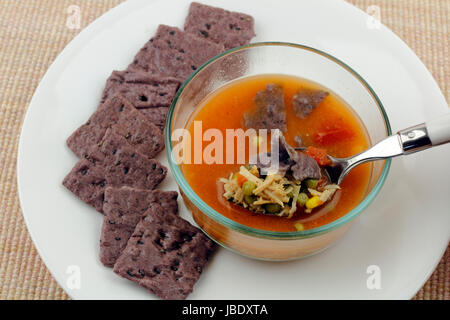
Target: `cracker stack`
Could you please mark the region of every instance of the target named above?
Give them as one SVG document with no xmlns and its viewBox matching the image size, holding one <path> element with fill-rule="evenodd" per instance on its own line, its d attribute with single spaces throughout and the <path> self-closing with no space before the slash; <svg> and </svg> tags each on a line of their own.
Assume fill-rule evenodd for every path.
<svg viewBox="0 0 450 320">
<path fill-rule="evenodd" d="M 104 215 L 100 244 L 100 260 L 105 266 L 112 267 L 115 273 L 137 283 L 163 299 L 184 299 L 190 294 L 215 247 L 214 243 L 197 228 L 178 216 L 177 193 L 173 191 L 166 192 L 155 189 L 166 177 L 167 169 L 154 159 L 164 148 L 163 132 L 169 108 L 180 85 L 201 65 L 224 50 L 249 43 L 254 34 L 254 22 L 251 16 L 208 6 L 192 2 L 183 31 L 175 27 L 160 25 L 156 33 L 137 54 L 127 69 L 123 71 L 114 71 L 107 80 L 98 108 L 87 121 L 68 138 L 67 145 L 80 159 L 63 181 L 63 185 L 80 199 Z"/>
</svg>

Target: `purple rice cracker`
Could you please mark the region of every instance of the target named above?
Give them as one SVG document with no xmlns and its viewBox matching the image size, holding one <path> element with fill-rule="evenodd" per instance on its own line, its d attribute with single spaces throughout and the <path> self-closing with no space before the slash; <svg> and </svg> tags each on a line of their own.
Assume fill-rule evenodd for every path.
<svg viewBox="0 0 450 320">
<path fill-rule="evenodd" d="M 150 39 L 138 53 L 128 68 L 128 70 L 138 70 L 157 75 L 163 75 L 176 78 L 183 82 L 189 77 L 189 75 L 209 59 L 224 51 L 224 46 L 195 36 L 189 33 L 184 32 L 177 28 L 164 25 L 160 25 L 154 37 Z"/>
<path fill-rule="evenodd" d="M 121 276 L 137 283 L 162 299 L 185 299 L 192 291 L 215 247 L 214 243 L 198 229 L 185 220 L 176 215 L 167 213 L 159 204 L 152 203 L 136 227 L 126 247 L 114 266 L 114 272 Z"/>
<path fill-rule="evenodd" d="M 154 75 L 141 72 L 127 71 L 113 71 L 111 75 L 108 79 L 102 95 L 101 103 L 105 102 L 118 93 L 122 95 L 138 109 L 143 108 L 165 107 L 169 108 L 181 82 L 174 78 Z"/>
<path fill-rule="evenodd" d="M 188 15 L 185 22 L 184 30 L 195 35 L 220 44 L 223 44 L 226 50 L 236 47 L 248 44 L 255 35 L 254 28 L 254 19 L 249 15 L 241 13 L 228 11 L 220 8 L 204 5 L 199 3 L 193 2 L 190 6 Z"/>
<path fill-rule="evenodd" d="M 139 109 L 140 112 L 145 115 L 145 117 L 162 131 L 163 131 L 165 127 L 168 114 L 169 108 L 163 107 L 156 107 L 158 108 L 153 108 Z"/>
<path fill-rule="evenodd" d="M 158 190 L 153 191 L 134 189 L 129 187 L 115 188 L 108 187 L 105 191 L 105 200 L 103 206 L 104 218 L 100 242 L 100 260 L 105 266 L 112 267 L 125 247 L 137 224 L 144 213 L 152 203 L 157 203 L 164 209 L 167 214 L 177 214 L 178 210 L 177 198 L 178 194 L 174 191 L 165 192 Z"/>
<path fill-rule="evenodd" d="M 111 99 L 100 105 L 96 112 L 90 117 L 88 121 L 73 133 L 67 140 L 67 146 L 79 157 L 83 159 L 91 146 L 98 144 L 109 127 L 113 127 L 115 132 L 126 138 L 125 142 L 132 146 L 138 151 L 149 158 L 154 158 L 164 147 L 164 137 L 160 129 L 152 123 L 121 95 L 114 95 Z"/>
<path fill-rule="evenodd" d="M 63 181 L 63 185 L 83 201 L 92 206 L 98 211 L 103 212 L 104 193 L 106 187 L 117 187 L 128 186 L 146 190 L 153 190 L 160 184 L 167 174 L 167 169 L 156 160 L 148 158 L 131 147 L 124 137 L 114 132 L 114 129 L 109 128 L 101 142 L 97 145 L 92 146 L 90 150 L 86 153 L 86 157 L 80 160 L 66 177 Z"/>
</svg>

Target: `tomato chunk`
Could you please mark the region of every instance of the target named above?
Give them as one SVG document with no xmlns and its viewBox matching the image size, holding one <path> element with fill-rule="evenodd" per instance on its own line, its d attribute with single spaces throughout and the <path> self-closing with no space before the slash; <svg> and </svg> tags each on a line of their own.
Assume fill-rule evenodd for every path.
<svg viewBox="0 0 450 320">
<path fill-rule="evenodd" d="M 331 128 L 333 129 L 329 129 L 322 131 L 318 132 L 314 137 L 314 141 L 318 144 L 323 145 L 328 145 L 340 142 L 344 140 L 349 139 L 353 137 L 353 133 L 349 130 L 344 128 Z"/>
<path fill-rule="evenodd" d="M 329 158 L 327 157 L 327 153 L 325 149 L 313 147 L 311 146 L 306 148 L 306 153 L 310 156 L 321 166 L 326 166 L 331 164 L 331 162 Z"/>
</svg>

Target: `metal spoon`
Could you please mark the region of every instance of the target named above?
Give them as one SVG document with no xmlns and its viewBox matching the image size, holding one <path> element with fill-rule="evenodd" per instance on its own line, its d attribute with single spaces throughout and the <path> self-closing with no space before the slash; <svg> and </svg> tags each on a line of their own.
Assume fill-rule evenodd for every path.
<svg viewBox="0 0 450 320">
<path fill-rule="evenodd" d="M 328 175 L 331 182 L 339 185 L 347 174 L 354 168 L 359 165 L 370 161 L 381 160 L 402 155 L 407 155 L 439 145 L 450 142 L 450 112 L 438 118 L 400 131 L 396 134 L 390 136 L 376 144 L 372 147 L 358 154 L 348 158 L 337 158 L 327 155 L 333 164 L 324 168 Z M 305 150 L 305 148 L 295 148 L 295 150 Z"/>
</svg>

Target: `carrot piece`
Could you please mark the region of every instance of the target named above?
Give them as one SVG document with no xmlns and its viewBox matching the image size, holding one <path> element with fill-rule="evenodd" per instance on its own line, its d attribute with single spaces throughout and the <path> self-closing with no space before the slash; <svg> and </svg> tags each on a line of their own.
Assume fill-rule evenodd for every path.
<svg viewBox="0 0 450 320">
<path fill-rule="evenodd" d="M 236 179 L 237 179 L 236 181 L 239 186 L 242 186 L 244 182 L 248 181 L 247 180 L 247 178 L 246 178 L 242 175 L 239 173 L 236 174 Z"/>
<path fill-rule="evenodd" d="M 326 166 L 331 164 L 331 162 L 329 158 L 327 157 L 327 153 L 325 149 L 313 147 L 311 146 L 306 148 L 306 153 L 310 156 L 321 166 Z"/>
</svg>

